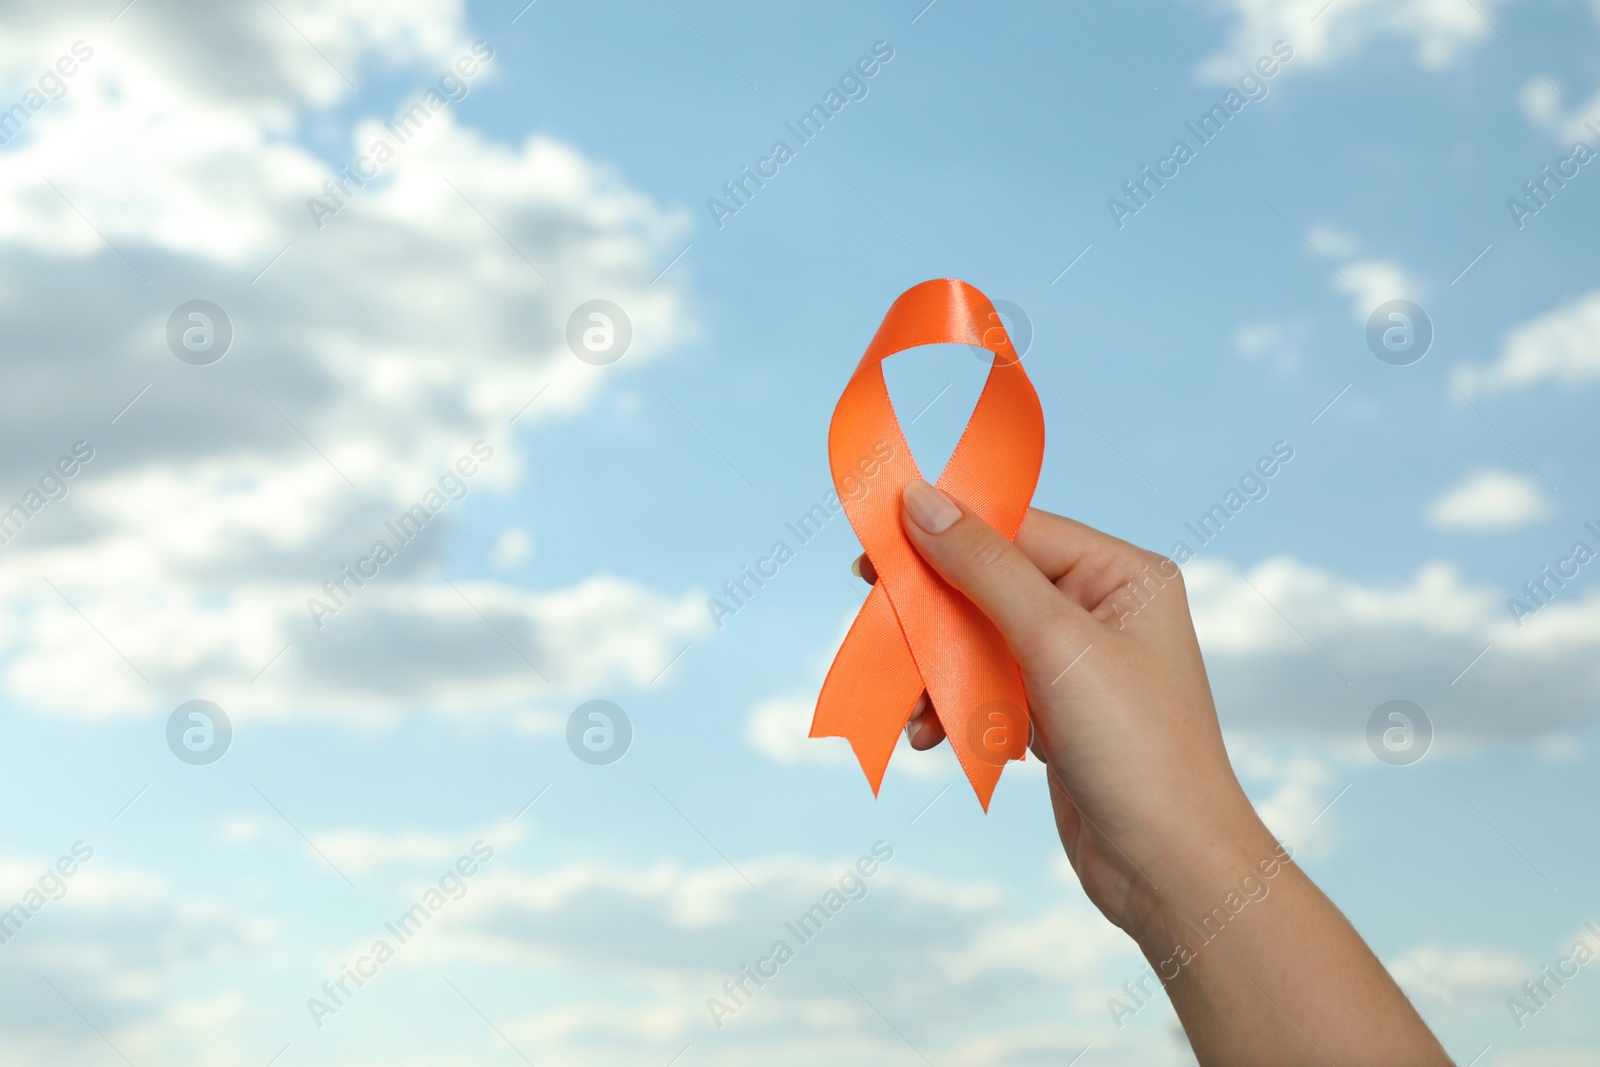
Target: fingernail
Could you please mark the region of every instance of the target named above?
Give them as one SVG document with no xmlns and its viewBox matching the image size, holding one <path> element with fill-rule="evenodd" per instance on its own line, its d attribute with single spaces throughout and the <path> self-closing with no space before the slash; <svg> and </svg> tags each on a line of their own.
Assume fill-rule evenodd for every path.
<svg viewBox="0 0 1600 1067">
<path fill-rule="evenodd" d="M 938 535 L 950 528 L 962 516 L 959 507 L 944 494 L 924 481 L 918 480 L 907 484 L 903 492 L 903 502 L 907 512 L 915 524 L 929 534 Z"/>
<path fill-rule="evenodd" d="M 850 568 L 852 574 L 858 578 L 862 578 L 861 563 L 861 557 L 858 557 L 852 561 Z"/>
</svg>

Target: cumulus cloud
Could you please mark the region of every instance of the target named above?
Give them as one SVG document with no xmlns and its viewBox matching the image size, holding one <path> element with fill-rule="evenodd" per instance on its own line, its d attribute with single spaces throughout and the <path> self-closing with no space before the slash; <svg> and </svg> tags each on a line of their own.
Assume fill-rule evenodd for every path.
<svg viewBox="0 0 1600 1067">
<path fill-rule="evenodd" d="M 9 16 L 0 71 L 23 80 L 80 37 L 94 49 L 62 97 L 31 116 L 0 171 L 0 324 L 15 341 L 0 437 L 3 484 L 26 487 L 80 439 L 95 458 L 0 551 L 0 639 L 7 651 L 6 686 L 32 708 L 89 716 L 150 713 L 159 693 L 201 692 L 244 714 L 385 716 L 404 708 L 529 715 L 600 684 L 647 684 L 699 627 L 688 590 L 664 593 L 600 575 L 565 590 L 446 580 L 443 549 L 467 497 L 510 493 L 523 473 L 512 430 L 593 404 L 610 375 L 661 355 L 693 329 L 674 279 L 649 284 L 688 220 L 631 189 L 614 170 L 546 137 L 507 144 L 462 125 L 442 97 L 402 145 L 382 122 L 424 96 L 475 39 L 456 0 L 249 7 L 136 5 L 88 39 L 58 4 L 26 3 Z M 396 154 L 367 184 L 331 198 L 323 186 L 341 175 L 300 140 L 304 127 L 376 72 L 415 86 L 351 122 L 345 156 L 352 163 L 387 138 Z M 635 335 L 623 368 L 589 367 L 566 351 L 563 326 L 573 307 L 600 296 L 625 307 Z M 166 352 L 166 321 L 177 304 L 200 295 L 221 305 L 234 326 L 232 349 L 214 366 L 190 367 Z M 341 578 L 383 539 L 396 554 L 365 587 Z M 403 543 L 384 525 L 422 501 L 432 513 L 425 534 Z M 494 454 L 465 479 L 451 472 L 477 443 Z M 339 204 L 338 214 L 313 220 L 309 198 Z M 337 617 L 316 617 L 309 598 L 339 606 Z M 471 91 L 494 76 L 493 59 L 482 61 Z"/>
<path fill-rule="evenodd" d="M 363 878 L 388 868 L 418 868 L 425 874 L 433 867 L 446 868 L 469 850 L 472 843 L 482 838 L 496 848 L 513 846 L 523 838 L 525 823 L 500 823 L 458 833 L 412 829 L 390 833 L 364 828 L 351 828 L 311 832 L 310 841 L 338 870 L 353 878 Z"/>
<path fill-rule="evenodd" d="M 1467 394 L 1523 389 L 1546 383 L 1574 386 L 1592 385 L 1600 377 L 1600 290 L 1587 294 L 1509 330 L 1497 359 L 1488 365 L 1466 365 L 1456 368 L 1453 378 L 1457 387 Z"/>
<path fill-rule="evenodd" d="M 1423 285 L 1398 263 L 1379 259 L 1360 259 L 1343 264 L 1336 278 L 1337 288 L 1352 296 L 1351 315 L 1357 322 L 1365 324 L 1376 307 L 1390 300 L 1399 299 L 1419 299 L 1423 294 Z"/>
<path fill-rule="evenodd" d="M 881 1009 L 948 1064 L 1026 1063 L 1041 1055 L 1066 1056 L 1113 1029 L 1105 1001 L 1143 966 L 1131 943 L 1079 896 L 1035 911 L 1008 906 L 1006 890 L 989 880 L 950 880 L 905 865 L 899 854 L 856 883 L 866 888 L 840 908 L 805 942 L 785 927 L 837 889 L 857 857 L 768 856 L 698 869 L 665 864 L 639 869 L 578 862 L 538 873 L 502 872 L 462 899 L 449 927 L 417 948 L 434 962 L 463 958 L 512 962 L 605 981 L 607 1009 L 571 992 L 503 1026 L 551 1055 L 581 1047 L 585 1062 L 621 1062 L 626 1056 L 669 1059 L 690 1042 L 709 1063 L 746 1063 L 759 1047 L 762 1059 L 785 1063 L 866 1063 L 904 1054 L 903 1042 L 882 1028 Z M 788 941 L 796 956 L 776 971 L 720 1029 L 711 1020 L 707 999 L 729 997 L 722 985 L 771 951 L 777 940 Z M 1166 1037 L 1129 1030 L 1119 1034 L 1117 1052 L 1133 1062 L 1180 1062 Z M 1049 1004 L 1052 1024 L 996 1025 L 997 1013 L 1023 1002 Z M 629 1022 L 618 1025 L 616 1005 L 626 1003 Z"/>
<path fill-rule="evenodd" d="M 1275 837 L 1289 846 L 1297 860 L 1330 855 L 1338 841 L 1337 817 L 1331 807 L 1349 779 L 1339 777 L 1341 750 L 1337 747 L 1314 751 L 1298 751 L 1250 736 L 1234 739 L 1229 746 L 1230 757 L 1260 817 Z"/>
<path fill-rule="evenodd" d="M 234 1018 L 244 1011 L 238 994 L 226 992 L 199 1002 L 182 995 L 181 975 L 205 965 L 234 964 L 257 953 L 274 933 L 270 924 L 243 916 L 223 903 L 180 896 L 167 879 L 139 869 L 116 865 L 96 853 L 65 880 L 65 894 L 44 904 L 0 950 L 8 964 L 0 973 L 0 1043 L 17 1062 L 81 1062 L 106 1053 L 102 1040 L 82 1024 L 79 1011 L 131 1052 L 171 1052 L 174 1041 L 194 1051 L 193 1044 L 171 1025 L 176 1017 L 201 1014 Z M 12 856 L 0 857 L 0 886 L 6 887 L 6 905 L 56 859 Z"/>
<path fill-rule="evenodd" d="M 490 553 L 491 562 L 498 569 L 510 569 L 525 561 L 532 552 L 533 544 L 530 536 L 527 531 L 519 527 L 509 527 L 503 531 L 496 541 Z"/>
<path fill-rule="evenodd" d="M 1377 706 L 1392 698 L 1418 702 L 1433 720 L 1436 737 L 1453 742 L 1509 737 L 1539 738 L 1557 752 L 1571 746 L 1570 734 L 1599 711 L 1592 694 L 1600 690 L 1600 593 L 1550 586 L 1541 607 L 1520 588 L 1509 590 L 1468 580 L 1453 562 L 1427 561 L 1408 577 L 1383 582 L 1359 582 L 1298 559 L 1283 555 L 1243 568 L 1222 560 L 1198 559 L 1183 566 L 1197 633 L 1230 745 L 1315 736 L 1320 744 L 1336 742 L 1316 758 L 1271 753 L 1241 765 L 1258 787 L 1251 792 L 1269 814 L 1269 825 L 1297 846 L 1325 852 L 1337 837 L 1337 820 L 1317 816 L 1339 788 L 1328 753 L 1352 754 L 1365 766 L 1366 721 Z M 847 768 L 855 765 L 846 745 L 807 738 L 814 693 L 781 694 L 758 702 L 747 717 L 746 742 L 773 762 Z M 957 770 L 936 760 L 947 752 L 914 753 L 902 740 L 889 766 L 906 774 L 940 776 Z M 1527 573 L 1531 581 L 1552 560 L 1529 559 Z M 1032 758 L 1007 773 L 1028 773 L 1040 767 Z M 1523 609 L 1514 613 L 1511 600 L 1522 597 Z"/>
<path fill-rule="evenodd" d="M 1494 32 L 1487 20 L 1510 0 L 1476 0 L 1482 14 L 1467 0 L 1341 0 L 1331 4 L 1325 0 L 1223 0 L 1213 6 L 1232 20 L 1224 47 L 1200 61 L 1199 74 L 1203 79 L 1215 82 L 1233 81 L 1277 40 L 1286 40 L 1295 50 L 1294 65 L 1329 68 L 1380 42 L 1396 39 L 1411 45 L 1416 63 L 1425 70 L 1436 71 L 1452 65 L 1466 50 L 1490 38 Z"/>
<path fill-rule="evenodd" d="M 1549 519 L 1556 510 L 1538 482 L 1530 476 L 1500 470 L 1484 469 L 1472 473 L 1463 481 L 1434 500 L 1427 509 L 1428 522 L 1437 528 L 1479 531 L 1493 531 L 1515 529 Z"/>
<path fill-rule="evenodd" d="M 220 98 L 228 103 L 281 109 L 296 103 L 329 104 L 353 94 L 366 73 L 447 59 L 462 34 L 464 12 L 462 0 L 401 0 L 392 4 L 365 0 L 280 0 L 260 8 L 202 4 L 133 4 L 110 22 L 120 4 L 113 7 L 104 23 L 66 16 L 48 0 L 19 0 L 7 7 L 8 32 L 0 47 L 0 75 L 26 79 L 54 58 L 54 50 L 72 37 L 91 33 L 115 49 L 121 59 L 157 71 L 187 96 Z"/>
<path fill-rule="evenodd" d="M 1410 997 L 1424 1005 L 1433 1004 L 1450 1008 L 1498 1006 L 1503 998 L 1514 993 L 1518 985 L 1537 972 L 1537 967 L 1518 957 L 1496 950 L 1472 946 L 1447 946 L 1424 944 L 1409 949 L 1387 964 L 1389 971 Z"/>
<path fill-rule="evenodd" d="M 1427 289 L 1418 278 L 1398 262 L 1371 255 L 1361 256 L 1362 243 L 1357 235 L 1327 223 L 1317 223 L 1307 233 L 1308 255 L 1322 256 L 1336 267 L 1332 283 L 1336 290 L 1351 297 L 1350 312 L 1356 322 L 1365 324 L 1377 306 L 1394 299 L 1421 300 Z"/>
<path fill-rule="evenodd" d="M 777 763 L 791 765 L 848 766 L 854 763 L 854 758 L 847 746 L 828 743 L 828 739 L 812 739 L 807 736 L 815 706 L 815 699 L 804 694 L 791 694 L 762 699 L 750 710 L 746 725 L 746 740 L 753 749 Z"/>
<path fill-rule="evenodd" d="M 1521 109 L 1531 125 L 1548 133 L 1560 149 L 1565 150 L 1579 143 L 1586 144 L 1592 151 L 1600 140 L 1600 90 L 1587 100 L 1568 109 L 1564 91 L 1541 76 L 1532 76 L 1524 84 L 1519 96 Z M 1600 21 L 1600 10 L 1596 10 L 1597 21 Z"/>
<path fill-rule="evenodd" d="M 1367 718 L 1378 704 L 1395 697 L 1413 700 L 1432 716 L 1438 735 L 1456 738 L 1546 735 L 1592 716 L 1600 666 L 1600 595 L 1563 594 L 1519 626 L 1508 609 L 1506 592 L 1491 585 L 1469 583 L 1452 563 L 1428 562 L 1404 580 L 1376 583 L 1357 582 L 1289 557 L 1276 557 L 1244 571 L 1227 562 L 1197 560 L 1184 567 L 1192 608 L 1224 725 L 1250 731 L 1334 734 L 1355 742 L 1363 738 Z M 1529 560 L 1530 576 L 1538 572 L 1538 562 Z"/>
</svg>

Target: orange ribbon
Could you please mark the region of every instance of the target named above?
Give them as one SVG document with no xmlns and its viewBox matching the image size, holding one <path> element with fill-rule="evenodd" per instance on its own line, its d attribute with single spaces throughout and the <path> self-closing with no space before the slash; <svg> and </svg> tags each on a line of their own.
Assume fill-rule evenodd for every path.
<svg viewBox="0 0 1600 1067">
<path fill-rule="evenodd" d="M 846 737 L 876 795 L 897 738 L 925 690 L 985 811 L 1006 760 L 1024 758 L 1028 737 L 1027 703 L 1020 673 L 1003 638 L 984 614 L 926 563 L 907 538 L 901 523 L 903 487 L 921 476 L 893 411 L 881 365 L 884 358 L 919 345 L 954 343 L 987 348 L 995 357 L 976 407 L 936 485 L 1013 540 L 1035 490 L 1043 456 L 1044 432 L 1040 403 L 1001 320 L 988 299 L 974 287 L 952 278 L 917 284 L 895 300 L 838 401 L 830 427 L 829 456 L 833 480 L 848 517 L 878 577 L 833 662 L 820 693 L 810 737 Z M 860 475 L 871 472 L 872 483 L 862 496 Z"/>
</svg>

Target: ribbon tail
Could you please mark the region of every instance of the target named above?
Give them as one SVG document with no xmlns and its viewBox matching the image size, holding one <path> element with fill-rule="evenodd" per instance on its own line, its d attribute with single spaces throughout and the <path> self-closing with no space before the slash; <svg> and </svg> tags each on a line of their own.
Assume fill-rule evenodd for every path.
<svg viewBox="0 0 1600 1067">
<path fill-rule="evenodd" d="M 846 636 L 830 668 L 821 690 L 809 736 L 813 738 L 837 736 L 847 739 L 876 797 L 888 762 L 902 730 L 925 687 L 882 584 L 873 588 Z"/>
<path fill-rule="evenodd" d="M 960 723 L 944 723 L 948 740 L 985 813 L 987 813 L 991 799 L 1002 773 L 1004 762 L 996 762 L 992 756 L 979 756 L 971 746 L 957 742 L 957 736 L 965 736 L 967 718 L 962 715 Z"/>
<path fill-rule="evenodd" d="M 953 751 L 986 813 L 1006 762 L 1025 759 L 1031 728 L 1026 691 L 1020 673 L 997 629 L 958 593 L 951 591 L 962 611 L 972 614 L 965 649 L 966 665 L 979 668 L 975 673 L 980 685 L 967 678 L 964 684 L 952 685 L 949 675 L 934 675 L 929 680 L 930 695 Z M 951 658 L 941 651 L 936 654 Z"/>
</svg>

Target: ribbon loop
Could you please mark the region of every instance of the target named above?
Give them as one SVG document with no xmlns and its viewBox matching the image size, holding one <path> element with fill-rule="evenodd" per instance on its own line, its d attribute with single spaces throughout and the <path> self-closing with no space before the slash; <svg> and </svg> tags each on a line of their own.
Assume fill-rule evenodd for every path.
<svg viewBox="0 0 1600 1067">
<path fill-rule="evenodd" d="M 1028 735 L 1027 703 L 1019 671 L 1001 635 L 975 605 L 941 578 L 918 554 L 901 528 L 901 492 L 906 484 L 921 477 L 893 410 L 880 363 L 889 356 L 920 345 L 954 343 L 983 347 L 996 355 L 978 402 L 936 486 L 1009 538 L 1014 538 L 1037 484 L 1044 446 L 1043 416 L 1037 396 L 997 312 L 978 289 L 952 278 L 917 284 L 895 300 L 842 393 L 830 425 L 829 456 L 834 484 L 852 525 L 879 577 L 834 660 L 820 693 L 810 737 L 845 736 L 876 794 L 896 740 L 921 694 L 926 690 L 966 775 L 986 811 L 1005 761 L 1024 757 Z M 863 493 L 859 475 L 872 476 L 874 489 Z"/>
</svg>

